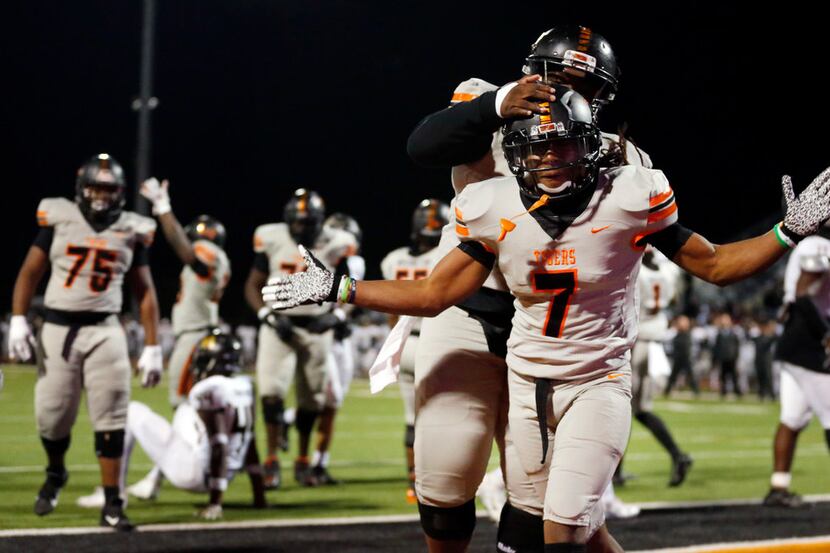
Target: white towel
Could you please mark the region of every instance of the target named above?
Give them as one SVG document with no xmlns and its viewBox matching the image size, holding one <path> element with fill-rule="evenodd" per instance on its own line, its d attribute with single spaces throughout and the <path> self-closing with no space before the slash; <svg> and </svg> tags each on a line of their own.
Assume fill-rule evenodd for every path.
<svg viewBox="0 0 830 553">
<path fill-rule="evenodd" d="M 381 348 L 375 361 L 369 370 L 370 390 L 372 394 L 378 393 L 391 383 L 397 382 L 399 373 L 401 356 L 406 342 L 418 317 L 401 316 L 389 334 L 386 340 Z"/>
</svg>

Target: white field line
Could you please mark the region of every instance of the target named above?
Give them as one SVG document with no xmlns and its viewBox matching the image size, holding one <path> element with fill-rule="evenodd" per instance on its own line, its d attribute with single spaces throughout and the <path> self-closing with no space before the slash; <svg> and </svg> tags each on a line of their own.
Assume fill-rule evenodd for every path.
<svg viewBox="0 0 830 553">
<path fill-rule="evenodd" d="M 756 553 L 762 547 L 780 548 L 781 546 L 798 545 L 808 545 L 813 544 L 830 546 L 830 535 L 807 538 L 795 538 L 755 541 L 733 542 L 726 542 L 715 544 L 688 546 L 690 547 L 670 548 L 632 551 L 631 553 L 714 553 L 725 550 L 731 552 L 746 549 Z"/>
</svg>

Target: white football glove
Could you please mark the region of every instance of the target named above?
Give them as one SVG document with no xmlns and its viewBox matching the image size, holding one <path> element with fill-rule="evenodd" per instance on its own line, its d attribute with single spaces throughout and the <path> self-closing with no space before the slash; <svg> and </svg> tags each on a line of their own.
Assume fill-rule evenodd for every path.
<svg viewBox="0 0 830 553">
<path fill-rule="evenodd" d="M 830 216 L 830 168 L 827 168 L 817 177 L 796 197 L 793 191 L 791 177 L 786 174 L 782 179 L 782 185 L 786 208 L 782 229 L 795 241 L 810 235 L 816 234 L 821 226 Z"/>
<path fill-rule="evenodd" d="M 31 359 L 35 341 L 25 316 L 23 315 L 13 315 L 10 320 L 9 330 L 8 349 L 11 359 L 21 362 L 25 362 Z"/>
<path fill-rule="evenodd" d="M 336 275 L 331 272 L 309 251 L 301 245 L 297 247 L 304 260 L 307 271 L 299 272 L 269 280 L 266 286 L 262 290 L 263 301 L 275 310 L 282 310 L 305 304 L 336 301 L 341 274 Z"/>
<path fill-rule="evenodd" d="M 161 378 L 163 363 L 162 349 L 160 345 L 145 345 L 142 352 L 137 365 L 141 371 L 142 379 L 142 387 L 155 387 L 159 382 Z"/>
<path fill-rule="evenodd" d="M 169 181 L 165 179 L 161 183 L 154 177 L 145 180 L 141 185 L 140 190 L 141 195 L 145 197 L 153 206 L 152 210 L 154 215 L 160 216 L 171 211 L 171 204 L 168 191 Z"/>
<path fill-rule="evenodd" d="M 223 516 L 223 510 L 221 504 L 210 504 L 196 515 L 203 520 L 213 521 L 221 519 Z"/>
</svg>

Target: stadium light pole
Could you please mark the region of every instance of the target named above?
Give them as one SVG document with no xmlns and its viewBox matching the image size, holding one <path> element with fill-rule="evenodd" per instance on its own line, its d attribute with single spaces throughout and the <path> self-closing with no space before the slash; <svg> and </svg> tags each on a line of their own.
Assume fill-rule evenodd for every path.
<svg viewBox="0 0 830 553">
<path fill-rule="evenodd" d="M 150 176 L 151 130 L 151 112 L 158 106 L 158 99 L 152 95 L 155 12 L 155 0 L 143 0 L 143 13 L 140 70 L 139 95 L 132 103 L 132 108 L 138 115 L 135 174 L 134 208 L 137 213 L 145 214 L 149 213 L 149 205 L 139 192 L 140 183 Z"/>
</svg>

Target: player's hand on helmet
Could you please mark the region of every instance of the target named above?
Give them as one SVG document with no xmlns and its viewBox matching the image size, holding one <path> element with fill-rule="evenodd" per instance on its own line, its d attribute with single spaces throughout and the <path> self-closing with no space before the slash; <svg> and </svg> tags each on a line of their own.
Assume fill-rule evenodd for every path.
<svg viewBox="0 0 830 553">
<path fill-rule="evenodd" d="M 301 245 L 298 248 L 306 264 L 306 270 L 270 280 L 262 290 L 263 301 L 276 310 L 282 310 L 305 304 L 336 301 L 339 279 L 330 271 L 306 248 Z"/>
<path fill-rule="evenodd" d="M 221 519 L 223 516 L 223 510 L 221 504 L 209 504 L 209 505 L 197 513 L 198 517 L 204 520 L 211 521 L 215 521 Z"/>
<path fill-rule="evenodd" d="M 14 360 L 21 362 L 25 362 L 31 359 L 35 341 L 28 323 L 24 315 L 13 315 L 10 320 L 9 329 L 8 349 L 10 357 Z"/>
<path fill-rule="evenodd" d="M 141 373 L 141 377 L 142 387 L 154 387 L 160 382 L 162 373 L 163 363 L 162 349 L 160 345 L 145 345 L 138 361 L 137 366 Z"/>
<path fill-rule="evenodd" d="M 531 75 L 521 78 L 507 93 L 501 103 L 496 109 L 503 119 L 529 118 L 534 113 L 538 114 L 547 113 L 549 109 L 540 105 L 541 102 L 550 102 L 555 100 L 554 88 L 541 81 L 541 75 Z"/>
<path fill-rule="evenodd" d="M 821 226 L 830 216 L 830 167 L 817 176 L 796 198 L 793 190 L 791 176 L 785 175 L 782 179 L 782 186 L 786 207 L 786 211 L 782 227 L 785 232 L 796 241 L 807 236 L 816 234 Z"/>
<path fill-rule="evenodd" d="M 278 314 L 274 310 L 267 306 L 263 306 L 257 313 L 260 322 L 266 324 L 274 329 L 281 340 L 288 343 L 294 336 L 293 324 L 287 316 Z"/>
<path fill-rule="evenodd" d="M 152 210 L 154 215 L 160 216 L 171 211 L 171 204 L 168 190 L 169 186 L 169 181 L 165 179 L 161 183 L 154 177 L 145 180 L 141 185 L 140 190 L 141 195 L 151 202 L 152 206 Z"/>
</svg>

